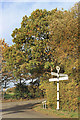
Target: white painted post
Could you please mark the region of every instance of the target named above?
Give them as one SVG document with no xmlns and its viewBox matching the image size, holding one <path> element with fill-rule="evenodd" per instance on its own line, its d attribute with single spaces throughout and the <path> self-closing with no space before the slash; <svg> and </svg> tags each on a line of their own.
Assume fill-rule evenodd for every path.
<svg viewBox="0 0 80 120">
<path fill-rule="evenodd" d="M 44 101 L 43 103 L 43 110 L 44 108 Z"/>
<path fill-rule="evenodd" d="M 44 108 L 44 101 L 42 102 L 43 106 L 43 110 Z"/>
<path fill-rule="evenodd" d="M 49 80 L 50 82 L 55 81 L 57 81 L 57 108 L 55 109 L 59 110 L 59 81 L 62 80 L 68 80 L 68 75 L 66 74 L 59 74 L 60 67 L 58 66 L 56 66 L 57 72 L 58 73 L 52 72 L 51 73 L 52 75 L 57 76 L 57 78 L 50 78 Z M 61 76 L 63 77 L 58 77 L 60 76 Z"/>
<path fill-rule="evenodd" d="M 59 77 L 57 75 L 58 80 L 57 81 L 57 110 L 59 110 Z"/>
<path fill-rule="evenodd" d="M 45 108 L 46 110 L 46 101 L 44 101 L 42 102 L 43 106 L 43 110 Z"/>
<path fill-rule="evenodd" d="M 58 66 L 56 67 L 57 71 L 57 110 L 59 110 L 59 73 L 60 67 Z"/>
</svg>

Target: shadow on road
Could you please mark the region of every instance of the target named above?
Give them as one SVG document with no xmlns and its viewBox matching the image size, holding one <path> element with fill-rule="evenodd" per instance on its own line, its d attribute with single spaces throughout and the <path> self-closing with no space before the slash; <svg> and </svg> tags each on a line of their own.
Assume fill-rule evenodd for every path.
<svg viewBox="0 0 80 120">
<path fill-rule="evenodd" d="M 27 103 L 23 105 L 17 105 L 13 107 L 4 109 L 2 109 L 3 115 L 16 113 L 20 112 L 18 113 L 23 112 L 26 110 L 31 110 L 33 106 L 34 106 L 41 103 L 41 102 L 37 103 L 28 103 L 27 105 Z M 6 112 L 8 113 L 3 113 Z"/>
</svg>

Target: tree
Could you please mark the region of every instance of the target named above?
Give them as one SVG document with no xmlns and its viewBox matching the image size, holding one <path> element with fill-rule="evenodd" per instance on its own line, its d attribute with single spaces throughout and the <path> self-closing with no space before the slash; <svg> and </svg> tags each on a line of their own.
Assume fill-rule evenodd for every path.
<svg viewBox="0 0 80 120">
<path fill-rule="evenodd" d="M 25 79 L 25 75 L 23 70 L 21 69 L 23 64 L 25 61 L 25 59 L 22 51 L 17 50 L 15 44 L 11 46 L 6 49 L 4 54 L 6 61 L 7 68 L 6 66 L 6 68 L 8 72 L 12 72 L 12 79 L 19 81 L 20 85 L 21 84 L 21 80 Z"/>
<path fill-rule="evenodd" d="M 38 10 L 33 11 L 29 17 L 25 16 L 24 16 L 22 21 L 21 23 L 21 27 L 14 30 L 12 34 L 14 45 L 8 48 L 5 55 L 6 61 L 7 67 L 8 65 L 8 70 L 12 71 L 13 74 L 15 78 L 21 82 L 21 80 L 26 79 L 24 80 L 31 79 L 32 79 L 32 85 L 33 83 L 33 79 L 40 80 L 40 88 L 44 90 L 48 99 L 48 105 L 52 105 L 52 106 L 56 107 L 55 103 L 53 103 L 53 97 L 55 100 L 56 96 L 57 95 L 53 94 L 51 96 L 50 89 L 50 88 L 55 91 L 56 87 L 55 88 L 56 83 L 55 81 L 54 86 L 52 89 L 52 84 L 49 83 L 49 78 L 51 77 L 50 73 L 51 71 L 55 71 L 56 72 L 55 68 L 58 64 L 60 66 L 61 70 L 60 72 L 69 74 L 69 82 L 61 83 L 60 94 L 61 92 L 60 99 L 61 97 L 61 107 L 62 109 L 65 101 L 63 98 L 65 97 L 66 101 L 66 109 L 68 109 L 67 105 L 71 105 L 70 106 L 69 110 L 72 110 L 72 105 L 70 101 L 72 97 L 72 101 L 73 105 L 78 96 L 77 91 L 77 90 L 79 86 L 78 71 L 78 39 L 79 41 L 78 32 L 78 16 L 77 3 L 72 9 L 67 11 L 65 10 L 57 10 L 57 8 L 53 10 L 49 11 L 45 10 L 41 10 L 37 9 Z M 66 94 L 65 96 L 65 91 L 69 90 L 71 92 L 67 92 L 67 96 L 68 95 L 75 89 L 73 88 L 76 88 L 74 92 L 75 92 L 75 96 L 72 94 L 67 98 Z M 76 108 L 78 101 L 74 106 L 74 110 L 76 110 Z M 63 96 L 61 96 L 62 95 L 63 92 Z"/>
<path fill-rule="evenodd" d="M 70 111 L 72 110 L 74 111 L 78 109 L 78 99 L 79 95 L 78 93 L 79 83 L 79 79 L 78 74 L 79 76 L 78 63 L 79 56 L 78 47 L 78 43 L 79 39 L 78 32 L 78 4 L 77 4 L 69 11 L 61 11 L 56 9 L 51 11 L 51 15 L 49 17 L 48 15 L 50 29 L 48 30 L 50 31 L 49 38 L 49 45 L 52 49 L 52 55 L 54 60 L 54 68 L 55 68 L 56 65 L 59 65 L 61 67 L 61 71 L 60 72 L 68 74 L 69 78 L 69 80 L 65 82 L 61 82 L 60 85 L 60 102 L 61 106 L 60 107 L 61 109 L 70 110 Z M 54 89 L 55 91 L 55 82 L 53 88 L 52 88 L 52 84 L 51 84 L 44 82 L 42 82 L 46 79 L 44 77 L 41 82 L 41 88 L 44 89 L 45 89 L 48 101 L 48 105 L 51 105 L 55 107 L 55 103 L 51 100 L 57 96 L 54 94 L 51 95 L 51 93 L 50 89 Z M 49 81 L 49 79 L 47 76 L 47 81 Z M 72 94 L 74 91 L 74 95 Z M 54 72 L 55 70 L 53 69 L 53 70 Z M 65 103 L 65 107 L 64 105 Z"/>
<path fill-rule="evenodd" d="M 43 72 L 47 71 L 47 67 L 48 69 L 52 63 L 53 66 L 53 64 L 51 60 L 52 59 L 51 52 L 50 48 L 48 44 L 49 39 L 48 35 L 49 37 L 48 23 L 48 19 L 47 19 L 49 12 L 48 12 L 45 10 L 41 10 L 37 9 L 36 11 L 33 11 L 29 17 L 25 16 L 24 15 L 23 20 L 21 24 L 21 28 L 17 29 L 17 28 L 13 31 L 12 35 L 13 39 L 13 41 L 16 45 L 16 47 L 19 51 L 24 52 L 24 55 L 25 61 L 22 66 L 22 68 L 26 70 L 27 72 L 31 74 L 32 81 L 35 77 L 36 78 L 42 75 L 43 73 Z"/>
<path fill-rule="evenodd" d="M 51 40 L 50 38 L 51 43 L 50 46 L 52 47 L 53 51 L 53 56 L 57 63 L 61 66 L 65 73 L 69 74 L 69 76 L 73 76 L 71 75 L 74 74 L 72 75 L 76 77 L 74 78 L 78 84 L 78 61 L 79 57 L 77 56 L 79 56 L 78 49 L 78 40 L 79 42 L 78 33 L 78 7 L 77 3 L 70 11 L 58 11 L 53 15 L 51 15 L 50 24 L 51 27 L 50 28 L 51 33 L 50 36 Z M 52 19 L 52 23 L 51 21 Z M 56 16 L 58 17 L 55 17 Z"/>
<path fill-rule="evenodd" d="M 9 48 L 8 47 L 8 45 L 9 44 L 5 43 L 5 39 L 1 39 L 0 42 L 0 50 L 1 48 L 0 57 L 0 70 L 1 68 L 0 73 L 0 77 L 1 77 L 0 81 L 0 85 L 2 85 L 3 84 L 6 89 L 7 85 L 7 81 L 8 82 L 10 77 L 10 73 L 8 73 L 8 71 L 6 69 L 6 63 L 3 53 L 4 55 L 5 49 Z"/>
</svg>

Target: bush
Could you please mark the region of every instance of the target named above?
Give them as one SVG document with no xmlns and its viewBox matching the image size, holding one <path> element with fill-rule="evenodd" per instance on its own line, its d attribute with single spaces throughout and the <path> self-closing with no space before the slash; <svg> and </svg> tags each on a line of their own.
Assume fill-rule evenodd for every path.
<svg viewBox="0 0 80 120">
<path fill-rule="evenodd" d="M 34 85 L 30 85 L 29 87 L 28 85 L 28 92 L 29 90 L 28 96 L 29 98 L 33 98 L 44 97 L 43 91 L 39 89 L 39 87 Z"/>
<path fill-rule="evenodd" d="M 29 91 L 28 92 L 28 88 L 25 83 L 21 83 L 20 85 L 19 82 L 16 86 L 16 87 L 14 92 L 17 99 L 24 98 L 26 98 Z"/>
<path fill-rule="evenodd" d="M 39 86 L 33 85 L 28 85 L 27 87 L 25 83 L 23 83 L 19 84 L 19 82 L 16 86 L 16 87 L 8 89 L 6 92 L 7 93 L 4 98 L 7 99 L 12 99 L 10 98 L 15 99 L 22 99 L 20 98 L 24 99 L 29 98 L 27 99 L 38 98 L 40 97 L 40 98 L 44 97 L 44 95 L 43 91 L 39 89 Z"/>
<path fill-rule="evenodd" d="M 73 112 L 78 110 L 78 100 L 79 96 L 78 91 L 79 85 L 77 85 L 77 83 L 73 80 L 69 82 L 69 81 L 66 82 L 62 81 L 58 84 L 60 84 L 59 96 L 60 100 L 60 109 L 62 110 L 69 111 L 73 111 Z M 56 83 L 58 82 L 52 82 L 48 83 L 45 83 L 44 87 L 46 92 L 47 101 L 47 105 L 52 108 L 56 109 L 57 107 L 57 84 Z"/>
<path fill-rule="evenodd" d="M 15 99 L 15 95 L 9 94 L 4 94 L 4 99 L 8 100 L 9 99 Z"/>
<path fill-rule="evenodd" d="M 11 95 L 9 94 L 5 94 L 4 97 L 4 99 L 10 99 L 11 97 Z"/>
</svg>

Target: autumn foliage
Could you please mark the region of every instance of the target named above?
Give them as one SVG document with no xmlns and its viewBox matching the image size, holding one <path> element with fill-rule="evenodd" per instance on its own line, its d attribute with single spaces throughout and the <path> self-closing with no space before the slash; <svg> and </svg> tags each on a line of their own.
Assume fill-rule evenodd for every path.
<svg viewBox="0 0 80 120">
<path fill-rule="evenodd" d="M 6 49 L 4 54 L 6 62 L 7 67 L 7 71 L 11 71 L 14 78 L 14 79 L 22 81 L 24 79 L 26 80 L 31 79 L 35 79 L 38 81 L 40 81 L 39 86 L 46 94 L 47 100 L 47 105 L 56 108 L 56 91 L 57 93 L 56 86 L 56 82 L 49 83 L 49 78 L 54 77 L 50 75 L 51 71 L 57 72 L 56 71 L 56 66 L 59 65 L 61 69 L 59 73 L 63 73 L 68 74 L 69 78 L 69 80 L 60 82 L 60 109 L 72 111 L 76 111 L 78 108 L 78 96 L 79 98 L 78 91 L 79 83 L 78 72 L 79 74 L 78 65 L 79 54 L 78 51 L 78 43 L 79 39 L 78 34 L 78 4 L 74 4 L 76 5 L 69 10 L 57 10 L 57 8 L 50 11 L 45 10 L 40 10 L 38 9 L 32 12 L 30 16 L 28 18 L 25 14 L 21 23 L 21 27 L 19 28 L 15 28 L 15 29 L 12 33 L 13 41 L 14 45 L 11 46 Z"/>
</svg>

